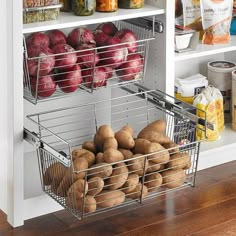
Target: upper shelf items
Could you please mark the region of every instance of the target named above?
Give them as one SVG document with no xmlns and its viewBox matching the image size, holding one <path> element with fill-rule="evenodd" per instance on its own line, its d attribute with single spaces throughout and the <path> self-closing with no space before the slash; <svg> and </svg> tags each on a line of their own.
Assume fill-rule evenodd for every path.
<svg viewBox="0 0 236 236">
<path fill-rule="evenodd" d="M 201 57 L 215 54 L 220 53 L 228 52 L 232 51 L 236 51 L 236 36 L 231 36 L 231 40 L 230 43 L 226 44 L 211 45 L 199 44 L 197 46 L 195 50 L 190 51 L 182 53 L 175 53 L 175 61 L 181 61 L 190 59 L 197 58 Z"/>
<path fill-rule="evenodd" d="M 120 9 L 116 12 L 112 13 L 107 13 L 95 12 L 93 15 L 84 17 L 85 16 L 76 16 L 71 12 L 67 13 L 61 12 L 58 20 L 48 21 L 36 23 L 29 24 L 25 24 L 23 28 L 23 34 L 41 31 L 45 31 L 55 29 L 61 29 L 70 27 L 74 27 L 99 23 L 113 21 L 111 22 L 122 20 L 143 17 L 152 16 L 157 15 L 164 14 L 164 9 L 162 9 L 152 6 L 144 4 L 146 5 L 143 8 L 139 9 Z"/>
</svg>

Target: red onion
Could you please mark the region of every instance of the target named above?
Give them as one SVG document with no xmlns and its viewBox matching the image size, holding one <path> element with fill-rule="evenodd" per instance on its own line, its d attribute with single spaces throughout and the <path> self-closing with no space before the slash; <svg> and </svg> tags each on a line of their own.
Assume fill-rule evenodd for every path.
<svg viewBox="0 0 236 236">
<path fill-rule="evenodd" d="M 64 33 L 62 31 L 55 29 L 56 30 L 52 30 L 47 32 L 47 36 L 49 37 L 50 43 L 50 47 L 52 47 L 57 44 L 62 43 L 66 44 L 66 37 Z"/>
<path fill-rule="evenodd" d="M 95 88 L 103 86 L 107 85 L 106 84 L 106 78 L 107 80 L 106 70 L 102 67 L 96 67 L 94 70 L 96 71 L 93 71 L 93 69 L 87 69 L 82 71 L 83 81 L 84 79 L 85 85 L 86 87 L 91 88 Z M 92 73 L 94 72 L 94 74 Z"/>
<path fill-rule="evenodd" d="M 94 47 L 94 45 L 88 45 L 84 44 L 84 45 L 78 47 L 76 50 L 82 50 L 77 52 L 77 58 L 78 56 L 77 62 L 81 64 L 80 65 L 82 68 L 87 67 L 92 67 L 96 65 L 99 61 L 99 57 L 96 53 L 95 49 L 93 49 Z M 85 49 L 90 49 L 92 50 L 88 50 Z M 85 52 L 83 50 L 86 50 Z"/>
<path fill-rule="evenodd" d="M 77 61 L 77 56 L 75 52 L 74 48 L 67 44 L 61 43 L 60 44 L 56 44 L 52 49 L 54 53 L 54 54 L 58 54 L 60 55 L 55 55 L 56 63 L 55 61 L 55 66 L 56 66 L 58 70 L 68 70 L 74 66 Z"/>
<path fill-rule="evenodd" d="M 108 79 L 112 77 L 113 75 L 113 69 L 112 68 L 108 66 L 106 66 L 102 67 L 105 69 L 106 73 L 106 79 Z"/>
<path fill-rule="evenodd" d="M 99 25 L 96 29 L 96 30 L 100 30 L 106 34 L 110 36 L 114 36 L 118 30 L 116 26 L 111 22 L 106 22 L 108 23 L 103 23 Z"/>
<path fill-rule="evenodd" d="M 39 32 L 35 32 L 37 33 L 33 33 L 29 35 L 26 39 L 26 43 L 27 47 L 29 47 L 33 45 L 37 46 L 44 47 L 48 48 L 49 46 L 49 39 L 47 35 L 43 33 Z"/>
<path fill-rule="evenodd" d="M 42 57 L 39 59 L 27 59 L 27 63 L 29 72 L 29 75 L 33 76 L 37 76 L 39 72 L 39 76 L 43 76 L 49 74 L 52 70 L 54 68 L 55 62 L 55 58 L 53 53 L 51 49 L 49 48 L 42 47 L 38 46 L 30 46 L 27 51 L 28 55 L 28 58 L 38 57 Z M 39 62 L 40 59 L 40 64 Z"/>
<path fill-rule="evenodd" d="M 133 53 L 137 51 L 138 43 L 136 41 L 138 40 L 136 35 L 131 30 L 127 29 L 123 29 L 119 31 L 115 34 L 115 37 L 117 37 L 122 41 L 120 42 L 125 43 L 127 42 L 126 48 L 127 47 L 129 52 Z"/>
<path fill-rule="evenodd" d="M 113 37 L 111 38 L 109 38 L 106 42 L 105 41 L 106 45 L 111 45 L 110 47 L 102 48 L 100 51 L 102 52 L 98 55 L 102 58 L 101 63 L 102 64 L 108 66 L 112 68 L 116 68 L 120 66 L 123 62 L 125 62 L 127 58 L 128 52 L 127 48 L 123 45 L 116 45 L 121 43 L 121 40 L 117 38 Z"/>
<path fill-rule="evenodd" d="M 138 77 L 140 72 L 142 71 L 143 67 L 143 57 L 139 54 L 131 54 L 127 56 L 127 61 L 120 66 L 116 72 L 120 79 L 124 81 L 128 81 L 139 78 Z"/>
<path fill-rule="evenodd" d="M 82 81 L 82 76 L 81 69 L 79 65 L 75 65 L 68 71 L 64 72 L 57 77 L 57 82 L 60 88 L 63 92 L 68 93 L 74 92 L 78 88 Z"/>
<path fill-rule="evenodd" d="M 96 30 L 94 34 L 95 41 L 97 46 L 105 46 L 105 41 L 109 39 L 111 37 L 107 34 L 106 34 L 100 30 Z"/>
<path fill-rule="evenodd" d="M 74 29 L 69 33 L 67 40 L 68 44 L 75 48 L 80 45 L 87 44 L 95 44 L 93 32 L 88 29 L 84 27 L 79 27 Z"/>
<path fill-rule="evenodd" d="M 30 80 L 31 87 L 31 91 L 33 96 L 36 96 L 36 87 L 38 87 L 38 91 L 37 96 L 38 97 L 43 97 L 43 98 L 51 96 L 55 91 L 56 89 L 56 84 L 53 77 L 48 75 L 47 76 L 41 77 L 39 77 L 38 82 L 38 86 L 37 85 L 37 79 L 36 77 L 32 77 Z"/>
</svg>

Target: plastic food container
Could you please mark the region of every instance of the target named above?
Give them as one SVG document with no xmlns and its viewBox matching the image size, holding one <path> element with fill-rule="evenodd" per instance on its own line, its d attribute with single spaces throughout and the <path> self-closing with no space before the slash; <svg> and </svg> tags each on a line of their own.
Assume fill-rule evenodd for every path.
<svg viewBox="0 0 236 236">
<path fill-rule="evenodd" d="M 24 0 L 23 3 L 23 22 L 24 24 L 31 23 L 47 21 L 53 20 L 57 20 L 59 15 L 60 9 L 62 7 L 62 3 L 61 5 L 58 0 L 36 0 L 26 1 Z"/>
<path fill-rule="evenodd" d="M 226 61 L 213 61 L 208 63 L 208 77 L 209 83 L 220 90 L 224 99 L 224 109 L 225 123 L 227 123 L 231 122 L 231 114 L 230 116 L 231 104 L 230 106 L 231 98 L 232 78 L 232 71 L 236 69 L 236 65 L 234 62 Z"/>
<path fill-rule="evenodd" d="M 144 5 L 144 0 L 119 0 L 118 2 L 118 6 L 119 8 L 132 9 L 142 8 Z"/>
<path fill-rule="evenodd" d="M 193 35 L 193 33 L 189 33 L 185 34 L 176 34 L 175 37 L 175 49 L 176 51 L 185 49 L 189 47 L 190 41 Z"/>
</svg>

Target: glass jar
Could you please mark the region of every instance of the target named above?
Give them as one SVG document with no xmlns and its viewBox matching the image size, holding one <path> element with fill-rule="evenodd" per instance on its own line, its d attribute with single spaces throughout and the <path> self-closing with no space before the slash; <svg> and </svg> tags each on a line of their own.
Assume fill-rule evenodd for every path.
<svg viewBox="0 0 236 236">
<path fill-rule="evenodd" d="M 96 6 L 96 0 L 73 0 L 72 9 L 75 15 L 82 16 L 88 16 L 93 14 L 95 10 Z"/>
<path fill-rule="evenodd" d="M 118 0 L 118 7 L 120 8 L 133 9 L 142 8 L 144 5 L 144 0 Z"/>
<path fill-rule="evenodd" d="M 64 12 L 67 12 L 72 10 L 72 0 L 60 0 L 60 3 L 62 3 L 62 8 L 60 10 Z"/>
<path fill-rule="evenodd" d="M 103 12 L 112 12 L 117 11 L 118 7 L 118 0 L 97 0 L 96 3 L 96 11 Z"/>
</svg>

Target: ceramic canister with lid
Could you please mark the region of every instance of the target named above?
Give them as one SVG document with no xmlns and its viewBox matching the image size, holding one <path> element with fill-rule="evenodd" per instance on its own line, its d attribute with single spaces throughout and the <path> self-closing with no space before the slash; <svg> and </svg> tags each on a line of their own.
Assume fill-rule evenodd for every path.
<svg viewBox="0 0 236 236">
<path fill-rule="evenodd" d="M 232 122 L 232 129 L 236 131 L 236 71 L 235 69 L 232 73 L 232 93 L 231 98 L 232 96 L 231 102 L 231 106 Z"/>
<path fill-rule="evenodd" d="M 231 122 L 231 117 L 230 113 L 231 107 L 231 98 L 232 78 L 232 71 L 236 69 L 236 65 L 234 62 L 226 61 L 212 61 L 208 63 L 208 79 L 209 83 L 220 90 L 224 99 L 224 111 L 225 123 L 227 123 Z"/>
</svg>

